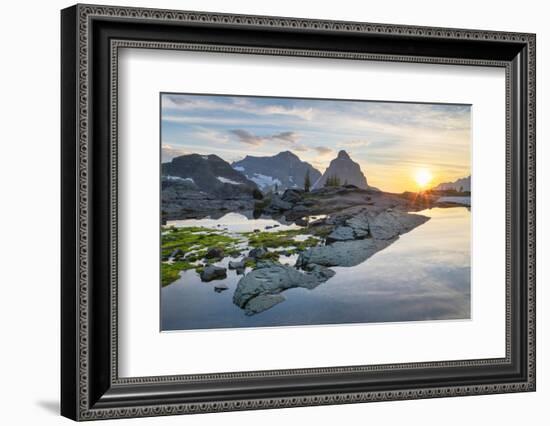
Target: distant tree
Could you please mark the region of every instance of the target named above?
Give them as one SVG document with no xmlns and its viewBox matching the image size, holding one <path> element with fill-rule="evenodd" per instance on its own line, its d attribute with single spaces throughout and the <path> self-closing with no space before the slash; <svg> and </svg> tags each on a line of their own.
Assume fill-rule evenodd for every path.
<svg viewBox="0 0 550 426">
<path fill-rule="evenodd" d="M 306 172 L 304 180 L 304 188 L 305 192 L 309 192 L 311 186 L 310 175 L 309 168 Z"/>
<path fill-rule="evenodd" d="M 460 192 L 462 193 L 463 191 L 463 186 L 460 186 L 459 191 Z"/>
<path fill-rule="evenodd" d="M 341 182 L 339 177 L 335 175 L 331 176 L 328 176 L 325 183 L 325 187 L 335 187 L 340 186 Z"/>
<path fill-rule="evenodd" d="M 261 200 L 263 199 L 263 195 L 261 191 L 255 188 L 254 190 L 253 188 L 252 194 L 253 198 L 257 200 Z"/>
<path fill-rule="evenodd" d="M 279 192 L 278 191 L 278 184 L 275 184 L 275 193 Z"/>
</svg>

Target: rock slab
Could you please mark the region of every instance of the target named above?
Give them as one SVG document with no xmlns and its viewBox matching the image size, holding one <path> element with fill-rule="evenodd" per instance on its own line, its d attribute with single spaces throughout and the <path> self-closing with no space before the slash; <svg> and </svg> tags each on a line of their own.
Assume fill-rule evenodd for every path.
<svg viewBox="0 0 550 426">
<path fill-rule="evenodd" d="M 252 271 L 247 274 L 238 282 L 237 287 L 233 296 L 233 302 L 238 306 L 245 309 L 247 305 L 253 299 L 261 295 L 274 295 L 290 288 L 299 287 L 310 289 L 314 288 L 334 275 L 334 271 L 329 271 L 320 266 L 311 272 L 303 273 L 292 267 L 273 262 L 262 262 Z"/>
<path fill-rule="evenodd" d="M 227 272 L 226 268 L 210 265 L 204 268 L 200 275 L 201 281 L 207 282 L 218 279 L 223 279 L 227 277 Z"/>
</svg>

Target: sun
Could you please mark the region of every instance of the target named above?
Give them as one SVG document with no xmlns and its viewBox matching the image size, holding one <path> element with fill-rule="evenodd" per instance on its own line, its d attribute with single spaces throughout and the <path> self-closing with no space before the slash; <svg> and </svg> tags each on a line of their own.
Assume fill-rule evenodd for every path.
<svg viewBox="0 0 550 426">
<path fill-rule="evenodd" d="M 422 189 L 424 188 L 432 181 L 433 177 L 432 173 L 427 169 L 425 168 L 421 168 L 416 171 L 415 174 L 414 178 L 418 186 Z"/>
</svg>

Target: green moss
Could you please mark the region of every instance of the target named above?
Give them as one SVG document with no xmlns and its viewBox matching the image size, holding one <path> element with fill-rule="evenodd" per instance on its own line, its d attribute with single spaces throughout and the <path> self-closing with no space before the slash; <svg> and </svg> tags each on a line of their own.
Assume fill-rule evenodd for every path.
<svg viewBox="0 0 550 426">
<path fill-rule="evenodd" d="M 299 251 L 303 251 L 307 249 L 312 247 L 316 247 L 320 242 L 317 238 L 313 237 L 308 237 L 306 240 L 302 241 L 296 242 L 296 250 Z"/>
<path fill-rule="evenodd" d="M 319 240 L 312 236 L 303 241 L 296 241 L 295 238 L 300 235 L 304 235 L 302 228 L 294 230 L 288 230 L 273 232 L 251 232 L 242 234 L 249 239 L 249 245 L 253 247 L 276 248 L 295 247 L 299 250 L 304 250 L 307 248 L 316 246 L 319 244 Z"/>
<path fill-rule="evenodd" d="M 294 237 L 302 233 L 300 230 L 284 230 L 286 231 L 268 232 L 250 232 L 242 234 L 249 239 L 249 245 L 256 248 L 258 247 L 273 248 L 293 246 L 296 244 Z"/>
<path fill-rule="evenodd" d="M 278 261 L 280 256 L 280 253 L 273 251 L 271 251 L 262 256 L 262 260 L 267 260 Z"/>
<path fill-rule="evenodd" d="M 161 239 L 162 251 L 163 256 L 169 255 L 174 249 L 180 249 L 185 253 L 191 252 L 195 256 L 204 255 L 207 249 L 213 247 L 218 247 L 223 249 L 226 253 L 231 254 L 234 250 L 233 245 L 239 242 L 239 239 L 227 235 L 220 231 L 213 229 L 201 227 L 191 227 L 173 228 L 167 229 Z"/>
<path fill-rule="evenodd" d="M 255 259 L 251 258 L 247 258 L 245 261 L 245 266 L 250 268 L 254 268 L 256 267 L 256 263 Z"/>
<path fill-rule="evenodd" d="M 325 238 L 332 232 L 333 228 L 332 226 L 325 226 L 322 225 L 318 226 L 310 227 L 309 231 L 314 235 L 319 237 L 321 238 Z"/>
<path fill-rule="evenodd" d="M 175 249 L 181 249 L 185 256 L 185 260 L 179 260 L 171 263 L 161 262 L 161 281 L 163 286 L 167 285 L 177 280 L 181 271 L 193 269 L 200 273 L 203 268 L 195 263 L 204 258 L 209 248 L 216 247 L 223 249 L 226 256 L 240 252 L 235 248 L 235 244 L 239 243 L 241 239 L 230 236 L 219 230 L 201 227 L 184 227 L 180 228 L 170 227 L 163 227 L 161 231 L 165 234 L 161 236 L 161 254 L 163 258 L 167 258 Z M 217 261 L 220 259 L 210 259 L 209 264 Z"/>
<path fill-rule="evenodd" d="M 196 268 L 198 266 L 186 261 L 178 261 L 171 263 L 161 263 L 161 278 L 162 286 L 165 286 L 179 279 L 180 273 L 182 271 Z"/>
</svg>

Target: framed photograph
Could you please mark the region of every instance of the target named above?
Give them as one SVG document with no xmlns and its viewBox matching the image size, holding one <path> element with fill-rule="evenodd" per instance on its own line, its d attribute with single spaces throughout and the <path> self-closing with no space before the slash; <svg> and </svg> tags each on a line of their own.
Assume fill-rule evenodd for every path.
<svg viewBox="0 0 550 426">
<path fill-rule="evenodd" d="M 76 5 L 61 11 L 62 43 L 62 343 L 61 412 L 73 420 L 86 420 L 515 392 L 535 391 L 535 34 L 115 7 Z"/>
</svg>

